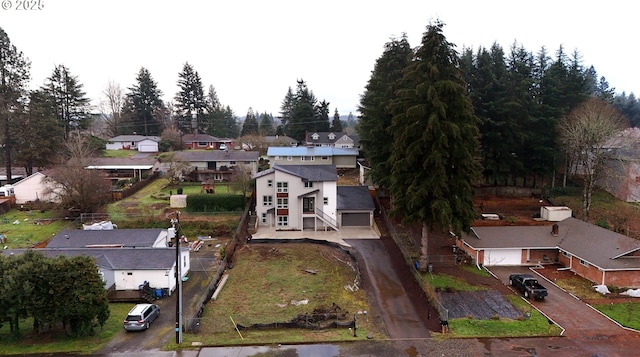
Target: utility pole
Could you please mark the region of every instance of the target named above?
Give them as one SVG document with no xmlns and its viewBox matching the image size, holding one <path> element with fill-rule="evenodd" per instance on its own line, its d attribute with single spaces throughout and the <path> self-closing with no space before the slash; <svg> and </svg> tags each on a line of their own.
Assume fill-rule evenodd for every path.
<svg viewBox="0 0 640 357">
<path fill-rule="evenodd" d="M 174 226 L 175 230 L 176 263 L 176 267 L 175 271 L 176 277 L 176 325 L 175 329 L 176 333 L 176 344 L 181 344 L 182 340 L 182 326 L 181 322 L 182 318 L 182 298 L 181 285 L 180 250 L 180 242 L 181 238 L 180 233 L 180 223 L 179 221 L 180 211 L 176 211 L 176 219 L 171 221 Z"/>
</svg>

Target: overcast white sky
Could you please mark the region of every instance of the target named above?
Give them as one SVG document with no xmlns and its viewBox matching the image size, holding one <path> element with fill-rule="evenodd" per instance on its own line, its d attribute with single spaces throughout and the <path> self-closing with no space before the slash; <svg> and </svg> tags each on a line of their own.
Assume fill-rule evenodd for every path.
<svg viewBox="0 0 640 357">
<path fill-rule="evenodd" d="M 109 81 L 113 81 L 125 89 L 133 85 L 140 67 L 147 68 L 163 93 L 165 101 L 172 100 L 177 90 L 178 75 L 186 61 L 191 63 L 202 79 L 205 91 L 213 84 L 222 103 L 231 107 L 237 116 L 244 116 L 250 106 L 257 112 L 268 112 L 278 116 L 283 99 L 289 87 L 295 88 L 297 79 L 304 79 L 317 98 L 330 102 L 331 117 L 336 107 L 343 116 L 351 112 L 356 116 L 359 100 L 376 61 L 389 39 L 406 33 L 412 46 L 418 46 L 430 20 L 439 19 L 445 23 L 444 34 L 460 50 L 464 47 L 489 47 L 496 41 L 506 50 L 516 41 L 535 54 L 544 45 L 552 56 L 562 44 L 569 55 L 576 49 L 581 53 L 584 66 L 593 65 L 600 76 L 604 76 L 616 91 L 640 94 L 640 72 L 635 62 L 638 52 L 635 44 L 637 15 L 626 1 L 593 2 L 560 0 L 513 1 L 475 0 L 441 1 L 423 0 L 366 1 L 352 0 L 297 1 L 269 0 L 168 1 L 164 0 L 40 0 L 43 10 L 16 10 L 19 3 L 34 3 L 38 0 L 0 0 L 0 27 L 7 33 L 13 44 L 31 60 L 32 88 L 41 86 L 57 64 L 65 64 L 79 80 L 95 105 L 101 99 Z"/>
</svg>

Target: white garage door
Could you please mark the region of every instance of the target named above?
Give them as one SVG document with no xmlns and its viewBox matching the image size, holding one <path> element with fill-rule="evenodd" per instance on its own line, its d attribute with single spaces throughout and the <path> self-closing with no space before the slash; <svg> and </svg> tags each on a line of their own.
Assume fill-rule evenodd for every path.
<svg viewBox="0 0 640 357">
<path fill-rule="evenodd" d="M 139 144 L 138 147 L 138 151 L 141 152 L 157 152 L 158 150 L 158 146 L 153 144 Z"/>
<path fill-rule="evenodd" d="M 484 265 L 487 266 L 521 265 L 522 261 L 522 249 L 487 249 L 484 253 Z"/>
</svg>

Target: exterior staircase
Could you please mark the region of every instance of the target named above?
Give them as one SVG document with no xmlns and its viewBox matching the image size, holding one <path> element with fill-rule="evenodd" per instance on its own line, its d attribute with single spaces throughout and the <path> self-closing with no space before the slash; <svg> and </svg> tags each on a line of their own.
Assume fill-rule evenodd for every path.
<svg viewBox="0 0 640 357">
<path fill-rule="evenodd" d="M 332 228 L 337 231 L 338 230 L 338 226 L 336 220 L 332 217 L 325 213 L 321 210 L 316 208 L 315 211 L 315 216 L 327 224 Z"/>
</svg>

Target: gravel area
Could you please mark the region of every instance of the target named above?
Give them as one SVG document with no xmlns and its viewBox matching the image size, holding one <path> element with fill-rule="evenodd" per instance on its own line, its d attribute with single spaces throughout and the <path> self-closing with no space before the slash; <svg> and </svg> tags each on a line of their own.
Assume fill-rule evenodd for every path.
<svg viewBox="0 0 640 357">
<path fill-rule="evenodd" d="M 475 319 L 487 320 L 499 316 L 502 318 L 517 319 L 523 315 L 500 293 L 496 290 L 484 290 L 480 291 L 439 292 L 438 295 L 440 301 L 448 311 L 450 319 L 456 318 L 471 317 Z"/>
</svg>

